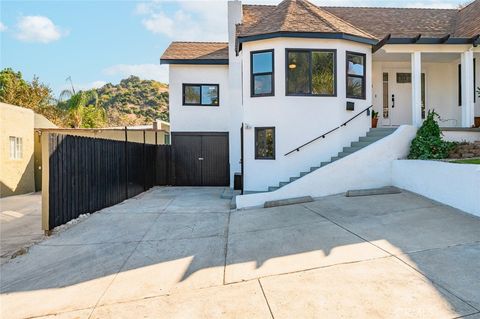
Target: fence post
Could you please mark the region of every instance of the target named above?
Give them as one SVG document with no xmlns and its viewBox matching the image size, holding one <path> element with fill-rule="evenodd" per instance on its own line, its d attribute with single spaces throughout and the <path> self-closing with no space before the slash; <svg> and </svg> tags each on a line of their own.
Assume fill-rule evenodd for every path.
<svg viewBox="0 0 480 319">
<path fill-rule="evenodd" d="M 40 136 L 41 137 L 42 171 L 42 228 L 47 236 L 50 235 L 50 225 L 49 221 L 50 213 L 50 204 L 49 200 L 50 196 L 50 159 L 52 151 L 52 146 L 50 140 L 51 133 L 43 131 Z"/>
<path fill-rule="evenodd" d="M 155 177 L 154 182 L 156 187 L 159 183 L 158 182 L 158 173 L 157 169 L 158 159 L 158 142 L 157 133 L 157 129 L 158 128 L 154 127 L 155 141 L 155 145 L 154 162 L 154 171 Z"/>
<path fill-rule="evenodd" d="M 129 198 L 128 193 L 128 153 L 128 130 L 126 125 L 125 127 L 125 182 L 125 191 L 126 199 L 128 199 Z"/>
<path fill-rule="evenodd" d="M 146 176 L 147 172 L 146 161 L 146 132 L 147 131 L 143 130 L 143 188 L 145 192 L 146 190 Z"/>
</svg>

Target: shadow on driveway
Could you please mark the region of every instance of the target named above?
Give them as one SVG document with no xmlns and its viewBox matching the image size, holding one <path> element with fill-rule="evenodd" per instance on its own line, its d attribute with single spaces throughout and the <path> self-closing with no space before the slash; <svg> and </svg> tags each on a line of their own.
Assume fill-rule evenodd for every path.
<svg viewBox="0 0 480 319">
<path fill-rule="evenodd" d="M 348 316 L 354 313 L 370 313 L 380 317 L 454 317 L 477 313 L 480 308 L 480 269 L 474 265 L 480 265 L 480 219 L 411 193 L 365 197 L 329 196 L 308 204 L 229 212 L 229 200 L 220 199 L 222 188 L 173 188 L 157 187 L 123 203 L 103 210 L 75 226 L 33 247 L 29 253 L 2 266 L 2 314 L 18 317 L 91 309 L 89 316 L 116 312 L 114 305 L 120 302 L 137 302 L 146 298 L 160 298 L 165 307 L 174 307 L 170 299 L 216 288 L 207 298 L 221 298 L 224 285 L 255 291 L 259 294 L 254 296 L 240 294 L 239 309 L 250 307 L 250 298 L 259 298 L 267 302 L 269 311 L 282 317 L 294 317 L 307 310 L 304 317 L 315 317 L 334 314 Z M 241 282 L 254 282 L 255 286 L 242 287 Z M 181 305 L 188 308 L 189 298 L 184 297 Z"/>
</svg>

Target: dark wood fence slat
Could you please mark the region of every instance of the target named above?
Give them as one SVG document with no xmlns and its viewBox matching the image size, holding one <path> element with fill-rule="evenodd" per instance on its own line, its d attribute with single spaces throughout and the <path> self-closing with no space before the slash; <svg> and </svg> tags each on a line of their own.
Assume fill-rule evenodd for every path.
<svg viewBox="0 0 480 319">
<path fill-rule="evenodd" d="M 52 229 L 69 221 L 76 218 L 82 214 L 91 213 L 120 202 L 128 198 L 135 196 L 156 185 L 169 185 L 171 181 L 171 145 L 146 145 L 142 143 L 126 142 L 58 134 L 51 133 L 48 138 L 49 154 L 49 228 Z"/>
</svg>

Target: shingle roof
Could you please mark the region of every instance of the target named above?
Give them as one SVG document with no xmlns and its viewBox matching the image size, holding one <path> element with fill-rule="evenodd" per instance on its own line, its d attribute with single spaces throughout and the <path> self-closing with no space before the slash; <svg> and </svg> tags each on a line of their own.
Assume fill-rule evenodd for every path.
<svg viewBox="0 0 480 319">
<path fill-rule="evenodd" d="M 444 9 L 423 9 L 401 8 L 362 8 L 340 7 L 327 7 L 324 9 L 365 30 L 373 35 L 379 40 L 389 34 L 393 37 L 414 37 L 420 34 L 425 37 L 442 37 L 452 32 L 454 27 L 458 10 Z"/>
<path fill-rule="evenodd" d="M 314 5 L 307 0 L 284 0 L 277 5 L 243 5 L 243 22 L 237 26 L 237 36 L 242 37 L 289 32 L 314 33 L 337 33 L 375 40 L 380 40 L 390 33 L 393 38 L 413 38 L 420 34 L 425 38 L 440 38 L 449 34 L 453 37 L 464 38 L 471 38 L 480 34 L 480 0 L 476 0 L 460 10 L 454 9 L 381 8 L 369 7 L 319 7 Z M 161 63 L 170 64 L 178 63 L 205 64 L 228 64 L 228 42 L 172 42 L 161 58 Z"/>
<path fill-rule="evenodd" d="M 179 60 L 188 61 L 191 63 L 226 62 L 228 61 L 228 42 L 172 42 L 161 57 L 161 63 L 173 63 Z"/>
<path fill-rule="evenodd" d="M 469 5 L 465 7 L 459 11 L 455 28 L 455 36 L 473 37 L 480 34 L 480 0 L 476 0 Z"/>
<path fill-rule="evenodd" d="M 306 0 L 285 0 L 276 6 L 271 7 L 263 6 L 244 6 L 244 15 L 245 19 L 242 25 L 239 26 L 239 36 L 248 36 L 281 32 L 306 32 L 329 33 L 343 33 L 366 38 L 373 38 L 370 34 L 354 26 L 320 7 L 318 7 Z"/>
<path fill-rule="evenodd" d="M 379 40 L 391 33 L 392 37 L 407 38 L 412 38 L 420 34 L 424 37 L 442 37 L 449 34 L 455 37 L 463 37 L 468 38 L 480 34 L 480 0 L 475 0 L 469 5 L 462 9 L 433 9 L 399 8 L 351 7 L 317 7 L 306 0 L 285 0 L 276 6 L 243 5 L 243 23 L 238 26 L 237 33 L 239 37 L 285 31 L 292 32 L 317 32 L 344 33 Z"/>
</svg>

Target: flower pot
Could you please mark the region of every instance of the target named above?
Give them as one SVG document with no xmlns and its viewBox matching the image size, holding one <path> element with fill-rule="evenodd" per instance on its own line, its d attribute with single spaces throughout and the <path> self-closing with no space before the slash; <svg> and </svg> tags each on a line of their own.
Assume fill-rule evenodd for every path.
<svg viewBox="0 0 480 319">
<path fill-rule="evenodd" d="M 372 128 L 376 128 L 378 123 L 378 118 L 372 118 Z"/>
</svg>

